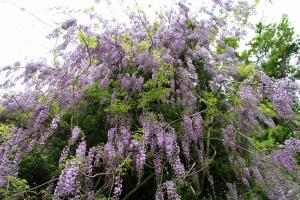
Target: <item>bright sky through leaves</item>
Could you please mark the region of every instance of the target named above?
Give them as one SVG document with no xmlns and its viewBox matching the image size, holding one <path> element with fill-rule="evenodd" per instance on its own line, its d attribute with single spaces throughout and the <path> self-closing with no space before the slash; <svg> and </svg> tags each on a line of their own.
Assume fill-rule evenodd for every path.
<svg viewBox="0 0 300 200">
<path fill-rule="evenodd" d="M 1 67 L 11 64 L 17 60 L 31 59 L 49 55 L 49 51 L 53 48 L 53 43 L 48 41 L 45 37 L 52 29 L 51 26 L 54 27 L 68 17 L 67 15 L 61 14 L 53 8 L 61 7 L 63 9 L 68 9 L 76 11 L 82 9 L 90 7 L 95 2 L 92 0 L 87 0 L 83 1 L 79 0 L 42 0 L 44 1 L 30 0 L 23 1 L 21 0 L 16 0 L 14 1 L 0 1 L 0 24 L 1 28 L 0 37 L 0 67 Z M 283 13 L 287 13 L 293 26 L 294 26 L 297 34 L 300 34 L 300 24 L 296 22 L 300 17 L 297 4 L 300 3 L 296 0 L 274 0 L 272 5 L 265 0 L 261 0 L 257 10 L 257 16 L 251 20 L 255 22 L 262 20 L 268 22 L 279 22 Z M 110 13 L 108 7 L 104 7 L 99 9 L 103 11 L 105 16 L 114 16 L 118 20 L 122 18 L 121 9 L 117 7 L 113 7 Z M 137 1 L 143 8 L 156 10 L 163 6 L 162 1 L 151 1 L 151 5 L 146 1 L 139 0 L 141 1 Z M 170 7 L 172 1 L 168 0 L 163 2 Z M 135 2 L 130 0 L 125 2 L 132 6 Z M 193 5 L 199 4 L 199 1 L 193 0 Z M 249 0 L 252 4 L 254 0 Z"/>
</svg>

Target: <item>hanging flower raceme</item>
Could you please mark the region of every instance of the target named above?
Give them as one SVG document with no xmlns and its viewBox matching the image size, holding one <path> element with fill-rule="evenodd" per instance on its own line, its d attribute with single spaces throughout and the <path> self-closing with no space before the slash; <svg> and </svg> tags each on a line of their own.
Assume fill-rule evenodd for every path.
<svg viewBox="0 0 300 200">
<path fill-rule="evenodd" d="M 62 172 L 59 178 L 54 194 L 56 198 L 56 199 L 60 199 L 62 196 L 62 198 L 66 196 L 74 196 L 77 190 L 76 179 L 79 173 L 79 163 L 75 161 L 71 162 L 70 162 Z"/>
<path fill-rule="evenodd" d="M 115 198 L 118 199 L 119 199 L 120 195 L 121 197 L 122 189 L 122 181 L 121 177 L 117 176 L 115 177 L 115 181 L 114 185 L 115 185 L 113 193 Z"/>
<path fill-rule="evenodd" d="M 199 140 L 202 136 L 202 118 L 200 114 L 201 113 L 195 113 L 192 118 L 189 116 L 184 116 L 183 119 L 183 123 L 184 133 L 183 137 L 182 144 L 183 153 L 188 161 L 190 160 L 190 152 L 189 154 L 190 148 L 190 144 L 198 144 Z"/>
<path fill-rule="evenodd" d="M 166 181 L 163 185 L 166 190 L 167 195 L 168 199 L 169 200 L 179 200 L 182 198 L 176 193 L 175 188 L 175 186 L 173 181 Z"/>
<path fill-rule="evenodd" d="M 135 164 L 136 169 L 139 173 L 141 175 L 143 171 L 146 160 L 146 151 L 144 142 L 143 142 L 136 140 L 132 139 L 134 140 L 131 141 L 130 148 L 133 153 L 133 156 Z"/>
</svg>

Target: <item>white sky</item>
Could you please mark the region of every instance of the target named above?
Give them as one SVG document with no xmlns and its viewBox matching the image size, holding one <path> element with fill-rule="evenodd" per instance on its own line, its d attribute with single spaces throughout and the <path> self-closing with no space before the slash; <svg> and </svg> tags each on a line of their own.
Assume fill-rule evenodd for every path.
<svg viewBox="0 0 300 200">
<path fill-rule="evenodd" d="M 48 51 L 54 46 L 44 37 L 53 29 L 47 25 L 55 27 L 57 23 L 61 22 L 69 16 L 58 14 L 57 10 L 50 8 L 58 7 L 73 9 L 75 10 L 88 8 L 93 4 L 94 0 L 13 0 L 3 1 L 5 0 L 0 0 L 0 25 L 1 29 L 0 34 L 0 68 L 13 63 L 18 60 L 22 62 L 25 59 L 36 58 L 47 55 Z M 300 25 L 299 21 L 300 17 L 300 11 L 299 13 L 300 4 L 300 0 L 273 0 L 273 4 L 267 3 L 267 0 L 262 0 L 258 7 L 257 16 L 253 18 L 253 22 L 258 22 L 262 17 L 264 22 L 278 22 L 284 13 L 288 14 L 291 22 L 294 27 L 297 34 L 300 34 Z M 162 6 L 162 2 L 167 4 L 173 1 L 171 0 L 136 0 L 140 5 L 148 9 L 156 9 Z M 118 19 L 123 16 L 119 14 L 122 12 L 121 8 L 113 7 L 112 10 L 114 17 Z M 107 6 L 102 8 L 101 8 L 104 15 L 111 15 Z M 125 0 L 125 1 L 132 5 L 134 1 L 132 0 Z M 200 0 L 193 0 L 195 4 L 200 3 Z M 39 19 L 47 23 L 48 25 L 43 24 Z M 26 9 L 25 11 L 20 9 L 21 6 Z M 253 4 L 254 0 L 247 0 Z M 147 7 L 151 1 L 151 8 Z M 119 0 L 111 0 L 115 2 Z"/>
</svg>

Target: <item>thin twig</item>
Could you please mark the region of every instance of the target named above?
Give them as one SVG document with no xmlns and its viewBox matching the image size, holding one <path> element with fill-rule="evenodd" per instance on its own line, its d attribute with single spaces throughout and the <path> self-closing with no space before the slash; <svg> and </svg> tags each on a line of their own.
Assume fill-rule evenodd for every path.
<svg viewBox="0 0 300 200">
<path fill-rule="evenodd" d="M 19 103 L 17 99 L 13 96 L 12 97 L 16 102 L 24 114 L 30 119 L 30 117 L 25 111 L 21 105 Z"/>
<path fill-rule="evenodd" d="M 49 24 L 40 18 L 30 11 L 26 9 L 18 4 L 12 1 L 3 0 L 1 1 L 0 2 L 3 3 L 7 3 L 12 5 L 20 9 L 21 11 L 26 12 L 34 18 L 43 24 L 49 27 L 54 29 L 55 27 Z"/>
<path fill-rule="evenodd" d="M 152 40 L 152 35 L 149 29 L 146 24 L 143 20 L 141 16 L 140 10 L 138 6 L 137 1 L 135 0 L 135 3 L 138 11 L 138 15 L 140 19 L 148 34 L 151 41 L 151 47 L 155 46 L 154 45 L 153 38 Z"/>
<path fill-rule="evenodd" d="M 10 199 L 15 199 L 15 197 L 16 197 L 27 192 L 29 192 L 39 188 L 45 185 L 55 181 L 59 179 L 57 178 L 53 179 L 52 179 L 42 184 L 30 189 L 20 192 L 19 192 L 16 194 L 12 196 L 7 198 L 7 200 Z"/>
<path fill-rule="evenodd" d="M 114 173 L 99 173 L 92 175 L 90 175 L 86 174 L 81 171 L 79 171 L 81 174 L 85 176 L 90 178 L 94 178 L 98 176 L 107 175 L 111 175 Z"/>
<path fill-rule="evenodd" d="M 155 175 L 155 172 L 154 172 L 150 175 L 139 184 L 128 193 L 127 194 L 122 200 L 126 200 L 127 199 L 137 190 L 149 180 Z"/>
</svg>

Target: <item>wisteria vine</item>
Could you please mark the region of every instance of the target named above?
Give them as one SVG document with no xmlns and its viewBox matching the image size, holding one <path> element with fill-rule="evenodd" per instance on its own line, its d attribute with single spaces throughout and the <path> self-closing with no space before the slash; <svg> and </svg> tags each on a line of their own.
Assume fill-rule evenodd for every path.
<svg viewBox="0 0 300 200">
<path fill-rule="evenodd" d="M 7 176 L 18 177 L 18 166 L 24 156 L 56 134 L 61 127 L 60 122 L 69 116 L 69 139 L 62 150 L 57 164 L 61 167 L 61 172 L 54 185 L 46 188 L 54 199 L 93 199 L 102 195 L 116 199 L 125 199 L 155 175 L 156 191 L 152 198 L 159 200 L 166 199 L 173 200 L 181 199 L 184 189 L 188 185 L 193 188 L 195 200 L 206 195 L 216 199 L 215 184 L 221 180 L 216 180 L 212 170 L 212 162 L 219 153 L 214 145 L 223 145 L 228 155 L 227 162 L 229 162 L 239 183 L 224 180 L 228 190 L 227 199 L 240 199 L 243 195 L 237 191 L 237 184 L 243 185 L 248 191 L 256 182 L 270 199 L 295 199 L 300 196 L 299 169 L 294 155 L 300 152 L 300 141 L 293 138 L 286 141 L 282 149 L 260 153 L 248 136 L 258 133 L 267 127 L 275 127 L 275 118 L 279 118 L 287 121 L 295 126 L 299 126 L 293 105 L 297 102 L 297 87 L 294 81 L 287 78 L 278 80 L 270 78 L 256 66 L 247 67 L 238 55 L 235 43 L 243 38 L 247 17 L 251 7 L 244 2 L 222 1 L 213 0 L 211 7 L 201 7 L 196 18 L 190 11 L 189 6 L 181 2 L 173 9 L 160 14 L 157 21 L 151 23 L 139 7 L 136 12 L 129 12 L 130 25 L 100 23 L 101 31 L 90 26 L 81 25 L 76 19 L 69 19 L 49 35 L 49 39 L 58 38 L 63 42 L 54 49 L 55 60 L 50 64 L 43 60 L 27 63 L 22 69 L 20 63 L 4 68 L 13 75 L 21 74 L 1 87 L 10 86 L 12 82 L 19 80 L 26 86 L 26 91 L 19 94 L 9 94 L 4 96 L 0 104 L 6 108 L 0 114 L 8 116 L 14 113 L 19 113 L 24 123 L 15 126 L 9 133 L 9 137 L 0 144 L 0 188 L 8 185 Z M 91 87 L 102 97 L 95 100 L 105 114 L 105 126 L 106 138 L 93 147 L 88 143 L 89 133 L 82 129 L 76 119 L 81 111 L 80 105 L 89 105 L 86 96 Z M 130 176 L 135 176 L 137 187 L 127 194 L 123 192 L 129 190 L 126 180 Z M 99 20 L 97 13 L 92 13 L 90 17 L 94 20 Z M 223 143 L 214 143 L 216 139 Z M 97 181 L 103 183 L 102 188 Z"/>
</svg>

